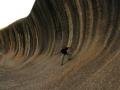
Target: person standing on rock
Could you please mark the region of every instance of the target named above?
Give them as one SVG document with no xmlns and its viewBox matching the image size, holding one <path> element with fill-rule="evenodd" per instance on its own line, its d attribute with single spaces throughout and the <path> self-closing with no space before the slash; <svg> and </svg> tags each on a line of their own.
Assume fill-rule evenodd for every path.
<svg viewBox="0 0 120 90">
<path fill-rule="evenodd" d="M 62 48 L 60 52 L 61 52 L 62 56 L 61 66 L 62 64 L 63 66 L 65 58 L 67 55 L 67 59 L 70 60 L 71 60 L 71 56 L 70 47 L 66 47 Z"/>
</svg>

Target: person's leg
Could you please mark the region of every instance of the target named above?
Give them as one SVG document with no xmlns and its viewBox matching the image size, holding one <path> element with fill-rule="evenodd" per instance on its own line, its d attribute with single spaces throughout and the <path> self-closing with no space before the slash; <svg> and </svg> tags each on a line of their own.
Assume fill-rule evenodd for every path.
<svg viewBox="0 0 120 90">
<path fill-rule="evenodd" d="M 70 62 L 71 59 L 71 54 L 67 54 L 67 57 Z"/>
<path fill-rule="evenodd" d="M 72 60 L 71 59 L 71 54 L 63 54 L 61 60 L 62 58 L 61 63 L 62 66 L 64 63 L 65 58 L 67 58 L 68 61 Z"/>
<path fill-rule="evenodd" d="M 61 65 L 65 64 L 64 63 L 64 59 L 65 55 L 63 53 L 62 58 Z"/>
</svg>

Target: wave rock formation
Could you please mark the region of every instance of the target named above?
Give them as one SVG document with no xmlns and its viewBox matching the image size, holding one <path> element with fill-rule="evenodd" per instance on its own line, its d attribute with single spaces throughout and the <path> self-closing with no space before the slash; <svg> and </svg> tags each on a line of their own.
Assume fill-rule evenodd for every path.
<svg viewBox="0 0 120 90">
<path fill-rule="evenodd" d="M 28 17 L 22 19 L 15 22 L 4 29 L 0 33 L 0 90 L 120 90 L 120 46 L 120 0 L 36 0 L 32 10 Z M 65 46 L 71 47 L 72 53 L 72 60 L 66 63 L 62 67 L 60 64 L 61 60 L 61 56 L 57 54 L 60 50 L 60 49 Z"/>
</svg>

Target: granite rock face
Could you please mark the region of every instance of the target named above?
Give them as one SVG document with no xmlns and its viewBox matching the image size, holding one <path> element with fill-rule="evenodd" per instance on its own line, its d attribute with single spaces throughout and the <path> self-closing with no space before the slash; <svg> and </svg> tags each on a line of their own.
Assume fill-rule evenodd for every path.
<svg viewBox="0 0 120 90">
<path fill-rule="evenodd" d="M 29 16 L 15 22 L 4 29 L 0 33 L 0 90 L 120 90 L 120 30 L 120 0 L 36 0 L 36 1 Z M 59 54 L 60 50 L 66 46 L 71 47 L 72 55 L 72 60 L 68 61 L 62 66 L 60 65 L 61 59 L 61 54 Z"/>
</svg>

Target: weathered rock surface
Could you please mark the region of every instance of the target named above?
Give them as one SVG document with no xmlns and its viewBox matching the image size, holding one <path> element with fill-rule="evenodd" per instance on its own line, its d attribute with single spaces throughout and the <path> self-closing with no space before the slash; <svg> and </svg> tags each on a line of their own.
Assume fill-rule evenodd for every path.
<svg viewBox="0 0 120 90">
<path fill-rule="evenodd" d="M 28 17 L 17 21 L 6 28 L 0 32 L 0 90 L 120 90 L 120 0 L 36 0 L 33 9 Z M 57 54 L 63 46 L 70 46 L 72 50 L 72 60 L 66 63 L 62 66 L 60 65 L 61 59 L 61 55 Z"/>
</svg>

